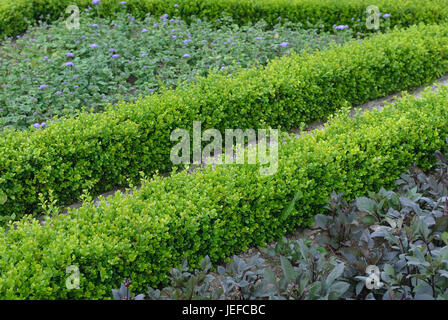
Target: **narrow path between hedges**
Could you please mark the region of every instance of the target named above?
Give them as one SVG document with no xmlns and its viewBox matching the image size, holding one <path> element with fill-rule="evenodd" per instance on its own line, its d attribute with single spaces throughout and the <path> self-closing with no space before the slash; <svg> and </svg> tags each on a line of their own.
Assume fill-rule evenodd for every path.
<svg viewBox="0 0 448 320">
<path fill-rule="evenodd" d="M 401 93 L 396 93 L 386 97 L 373 100 L 366 103 L 362 105 L 352 108 L 351 116 L 355 116 L 355 110 L 360 109 L 362 114 L 362 112 L 375 109 L 380 110 L 384 107 L 386 103 L 392 103 L 402 96 Z M 126 188 L 116 188 L 112 190 L 104 193 L 94 199 L 94 203 L 98 205 L 101 197 L 106 198 L 114 194 L 119 191 L 125 194 L 133 194 L 133 189 L 126 193 Z M 309 125 L 304 131 L 309 132 L 315 130 L 320 130 L 324 129 L 324 125 L 327 121 L 317 122 Z M 438 79 L 430 86 L 434 88 L 439 84 L 444 86 L 448 86 L 448 73 L 442 77 Z M 420 87 L 408 91 L 411 95 L 415 97 L 420 98 L 423 90 L 429 86 L 428 85 Z M 73 204 L 66 207 L 61 213 L 67 213 L 69 209 L 76 209 L 81 207 L 83 203 L 81 202 L 77 202 Z M 297 129 L 290 131 L 296 135 L 300 135 L 302 131 L 300 129 Z M 202 167 L 206 166 L 208 161 L 204 158 Z M 248 145 L 255 145 L 256 141 L 249 141 Z M 136 185 L 135 190 L 137 190 L 141 187 Z M 194 172 L 194 169 L 190 170 Z M 40 219 L 43 221 L 43 218 Z"/>
</svg>

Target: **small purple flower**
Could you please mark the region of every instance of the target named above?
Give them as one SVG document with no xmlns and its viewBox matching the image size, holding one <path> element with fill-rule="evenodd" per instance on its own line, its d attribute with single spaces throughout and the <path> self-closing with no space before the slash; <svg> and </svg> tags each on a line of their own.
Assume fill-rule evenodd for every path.
<svg viewBox="0 0 448 320">
<path fill-rule="evenodd" d="M 41 90 L 49 87 L 49 86 L 45 84 L 41 84 L 43 85 L 39 85 L 41 86 L 39 87 Z"/>
<path fill-rule="evenodd" d="M 146 53 L 142 53 L 141 56 L 143 58 L 148 54 Z"/>
<path fill-rule="evenodd" d="M 147 69 L 149 67 L 146 65 L 142 68 Z"/>
<path fill-rule="evenodd" d="M 187 44 L 192 41 L 190 39 L 186 39 L 185 41 L 184 39 L 184 43 Z"/>
<path fill-rule="evenodd" d="M 349 26 L 347 25 L 339 25 L 335 26 L 335 29 L 338 30 L 343 30 L 349 28 Z"/>
<path fill-rule="evenodd" d="M 64 93 L 61 91 L 57 91 L 56 93 L 57 95 L 61 95 Z"/>
<path fill-rule="evenodd" d="M 95 44 L 93 44 L 89 47 L 93 49 L 100 47 L 98 45 L 94 43 Z"/>
<path fill-rule="evenodd" d="M 150 91 L 151 93 L 155 91 L 153 89 L 149 89 L 149 93 Z"/>
<path fill-rule="evenodd" d="M 263 38 L 259 37 L 256 37 L 257 40 L 261 40 Z"/>
<path fill-rule="evenodd" d="M 70 52 L 65 55 L 68 57 L 74 57 L 75 56 L 74 53 L 73 53 Z"/>
<path fill-rule="evenodd" d="M 198 18 L 197 23 L 201 23 L 202 21 L 203 20 L 199 19 Z"/>
<path fill-rule="evenodd" d="M 45 56 L 44 55 L 43 60 L 48 60 L 48 58 L 49 57 Z"/>
<path fill-rule="evenodd" d="M 40 124 L 41 128 L 42 128 L 48 125 L 47 124 L 46 122 L 43 122 Z"/>
<path fill-rule="evenodd" d="M 70 61 L 65 64 L 67 67 L 74 66 L 74 63 Z"/>
<path fill-rule="evenodd" d="M 177 39 L 177 36 L 173 35 L 172 38 L 173 39 Z"/>
<path fill-rule="evenodd" d="M 391 16 L 391 14 L 385 13 L 387 14 L 385 14 L 381 17 L 386 18 L 392 17 Z"/>
<path fill-rule="evenodd" d="M 178 4 L 174 4 L 174 7 L 178 7 L 179 5 Z"/>
<path fill-rule="evenodd" d="M 113 57 L 111 58 L 115 59 L 121 57 L 121 55 L 119 54 L 115 54 L 111 56 Z"/>
<path fill-rule="evenodd" d="M 109 51 L 111 52 L 115 52 L 115 49 L 114 48 L 110 48 Z"/>
<path fill-rule="evenodd" d="M 92 2 L 91 2 L 93 5 L 100 4 L 100 0 L 92 0 Z"/>
<path fill-rule="evenodd" d="M 74 88 L 79 88 L 79 86 L 78 85 L 74 85 Z"/>
<path fill-rule="evenodd" d="M 34 128 L 39 129 L 40 128 L 40 124 L 38 123 L 36 123 L 32 125 Z"/>
<path fill-rule="evenodd" d="M 161 19 L 165 19 L 170 15 L 167 14 L 165 14 L 160 17 Z"/>
<path fill-rule="evenodd" d="M 289 44 L 289 42 L 287 41 L 285 42 L 280 43 L 280 46 L 283 47 L 287 47 Z"/>
<path fill-rule="evenodd" d="M 126 5 L 126 1 L 121 1 L 120 4 L 122 5 Z"/>
<path fill-rule="evenodd" d="M 190 58 L 191 56 L 187 53 L 182 56 L 185 58 Z"/>
<path fill-rule="evenodd" d="M 157 27 L 158 25 L 158 23 L 154 23 L 153 27 Z"/>
<path fill-rule="evenodd" d="M 97 28 L 98 26 L 98 24 L 92 24 L 91 27 Z"/>
<path fill-rule="evenodd" d="M 145 29 L 141 30 L 141 34 L 142 33 L 148 32 L 148 29 L 144 28 Z"/>
<path fill-rule="evenodd" d="M 35 99 L 36 98 L 32 97 L 30 99 L 31 102 L 35 101 Z"/>
</svg>

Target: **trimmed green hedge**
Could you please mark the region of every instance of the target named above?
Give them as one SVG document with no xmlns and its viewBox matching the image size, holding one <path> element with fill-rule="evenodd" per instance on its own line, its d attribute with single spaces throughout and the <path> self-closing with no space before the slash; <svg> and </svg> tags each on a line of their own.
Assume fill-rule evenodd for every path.
<svg viewBox="0 0 448 320">
<path fill-rule="evenodd" d="M 274 176 L 259 176 L 257 165 L 241 165 L 219 166 L 214 170 L 209 168 L 196 174 L 175 173 L 169 178 L 156 177 L 150 181 L 145 181 L 141 189 L 128 197 L 118 194 L 101 202 L 98 208 L 89 203 L 74 212 L 50 218 L 43 227 L 36 220 L 25 218 L 7 231 L 0 229 L 0 298 L 5 299 L 89 299 L 110 297 L 111 289 L 117 286 L 124 277 L 131 277 L 135 292 L 144 292 L 148 284 L 154 286 L 163 283 L 170 268 L 181 263 L 187 257 L 194 267 L 207 254 L 213 263 L 253 246 L 262 246 L 296 227 L 310 225 L 314 214 L 321 213 L 332 190 L 344 192 L 348 199 L 363 195 L 368 191 L 392 186 L 394 181 L 411 165 L 415 162 L 424 169 L 429 169 L 436 159 L 429 155 L 443 148 L 448 134 L 448 88 L 441 88 L 440 93 L 426 92 L 421 99 L 406 97 L 380 111 L 375 110 L 352 119 L 342 115 L 332 120 L 325 130 L 286 139 L 279 149 L 279 168 Z M 66 290 L 66 268 L 72 264 L 80 269 L 80 289 Z"/>
<path fill-rule="evenodd" d="M 330 28 L 335 24 L 352 24 L 352 18 L 366 21 L 366 8 L 370 5 L 377 5 L 381 12 L 391 14 L 391 25 L 407 27 L 421 22 L 428 23 L 439 23 L 446 20 L 448 15 L 448 0 L 374 0 L 264 0 L 127 0 L 127 10 L 137 17 L 141 17 L 148 12 L 158 16 L 166 13 L 183 17 L 188 22 L 192 15 L 199 18 L 218 19 L 224 11 L 231 15 L 238 23 L 243 24 L 250 22 L 256 22 L 263 18 L 271 25 L 277 23 L 279 16 L 295 22 L 308 22 L 315 23 L 320 21 Z M 111 16 L 114 12 L 124 8 L 120 4 L 121 0 L 101 0 L 101 5 L 92 5 L 90 0 L 0 0 L 0 36 L 17 34 L 26 30 L 29 24 L 41 19 L 52 21 L 65 14 L 65 10 L 68 5 L 76 4 L 82 9 L 91 6 L 98 10 L 98 14 L 102 16 Z"/>
<path fill-rule="evenodd" d="M 402 90 L 429 83 L 448 71 L 448 26 L 414 26 L 405 31 L 397 31 L 315 53 L 296 54 L 272 61 L 264 68 L 254 68 L 229 76 L 214 74 L 193 84 L 143 98 L 135 104 L 121 104 L 100 114 L 82 113 L 77 118 L 58 121 L 44 130 L 36 129 L 23 132 L 7 131 L 0 136 L 0 196 L 6 195 L 8 201 L 0 207 L 0 219 L 17 219 L 27 213 L 37 213 L 40 193 L 47 197 L 51 189 L 60 205 L 69 204 L 79 199 L 85 189 L 96 195 L 113 187 L 128 185 L 128 179 L 134 183 L 140 179 L 140 170 L 150 175 L 157 171 L 168 172 L 172 167 L 169 155 L 174 142 L 170 142 L 170 133 L 177 128 L 191 129 L 193 121 L 202 121 L 203 129 L 215 128 L 221 131 L 233 128 L 253 128 L 280 127 L 285 130 L 299 127 L 303 124 L 326 118 L 346 104 L 355 105 Z"/>
</svg>

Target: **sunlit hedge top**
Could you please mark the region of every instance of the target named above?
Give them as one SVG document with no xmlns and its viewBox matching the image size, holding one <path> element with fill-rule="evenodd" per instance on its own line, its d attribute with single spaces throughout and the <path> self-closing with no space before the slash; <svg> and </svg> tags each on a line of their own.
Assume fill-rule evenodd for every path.
<svg viewBox="0 0 448 320">
<path fill-rule="evenodd" d="M 447 19 L 448 13 L 448 0 L 377 0 L 373 1 L 367 0 L 239 0 L 131 0 L 124 1 L 115 0 L 0 0 L 0 35 L 15 35 L 26 30 L 29 24 L 42 19 L 52 21 L 63 15 L 69 16 L 65 12 L 68 5 L 77 4 L 81 10 L 91 6 L 102 16 L 109 16 L 123 7 L 136 17 L 141 17 L 147 13 L 158 15 L 164 14 L 182 16 L 188 23 L 191 19 L 204 18 L 214 20 L 222 16 L 223 10 L 234 17 L 236 21 L 242 24 L 263 19 L 272 25 L 278 22 L 279 17 L 293 21 L 306 23 L 308 21 L 312 23 L 322 21 L 329 29 L 336 25 L 346 25 L 357 19 L 366 20 L 366 8 L 371 5 L 375 5 L 379 8 L 382 15 L 390 15 L 391 25 L 410 26 L 421 22 L 430 23 L 438 23 Z"/>
</svg>

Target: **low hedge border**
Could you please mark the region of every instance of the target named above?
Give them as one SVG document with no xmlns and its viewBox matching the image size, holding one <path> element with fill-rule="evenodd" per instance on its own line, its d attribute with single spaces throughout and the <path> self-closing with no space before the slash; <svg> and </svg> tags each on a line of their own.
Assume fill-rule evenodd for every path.
<svg viewBox="0 0 448 320">
<path fill-rule="evenodd" d="M 429 83 L 448 71 L 448 27 L 444 25 L 434 26 L 414 26 L 409 29 L 376 36 L 363 41 L 356 41 L 320 52 L 296 54 L 272 61 L 264 68 L 260 67 L 244 70 L 231 76 L 212 74 L 196 83 L 143 98 L 134 104 L 121 104 L 109 107 L 106 112 L 98 114 L 82 113 L 76 118 L 58 120 L 46 129 L 34 129 L 22 132 L 9 130 L 0 135 L 0 196 L 8 198 L 0 208 L 0 218 L 4 220 L 17 219 L 27 213 L 38 213 L 39 192 L 47 198 L 51 189 L 60 205 L 70 204 L 78 200 L 84 189 L 96 194 L 140 180 L 140 171 L 149 174 L 171 171 L 170 150 L 175 143 L 170 141 L 170 133 L 176 128 L 192 128 L 193 121 L 201 121 L 204 129 L 215 128 L 221 131 L 232 128 L 257 128 L 280 127 L 284 130 L 289 130 L 310 122 L 324 119 L 346 104 L 355 105 L 402 90 Z"/>
<path fill-rule="evenodd" d="M 9 226 L 10 230 L 0 229 L 0 298 L 5 299 L 85 299 L 110 298 L 112 289 L 126 277 L 131 277 L 135 292 L 144 292 L 148 284 L 155 286 L 165 282 L 168 270 L 187 257 L 192 267 L 196 267 L 203 256 L 209 255 L 213 263 L 253 246 L 262 246 L 299 226 L 306 226 L 312 222 L 314 214 L 322 213 L 332 190 L 343 192 L 349 200 L 381 187 L 391 187 L 394 181 L 415 162 L 423 169 L 429 169 L 436 160 L 430 155 L 444 147 L 448 131 L 448 89 L 443 87 L 439 93 L 428 91 L 419 99 L 405 97 L 380 111 L 374 110 L 352 119 L 344 115 L 336 116 L 324 130 L 304 134 L 298 138 L 285 138 L 279 149 L 279 168 L 274 176 L 258 175 L 258 165 L 240 165 L 220 166 L 193 174 L 182 172 L 173 174 L 168 178 L 158 177 L 143 182 L 142 188 L 131 196 L 116 195 L 101 201 L 98 207 L 89 202 L 77 210 L 51 218 L 42 227 L 36 219 L 28 217 Z M 80 273 L 80 288 L 75 290 L 66 290 L 66 268 L 71 265 L 78 266 Z"/>
<path fill-rule="evenodd" d="M 271 25 L 278 23 L 278 16 L 294 22 L 322 23 L 330 29 L 333 25 L 350 24 L 356 19 L 366 20 L 366 8 L 371 5 L 376 5 L 383 14 L 387 13 L 391 14 L 390 21 L 392 26 L 398 26 L 407 27 L 421 22 L 435 24 L 447 20 L 448 14 L 448 0 L 377 0 L 373 1 L 365 0 L 221 0 L 127 0 L 126 10 L 137 17 L 141 17 L 148 13 L 158 15 L 169 14 L 183 17 L 187 22 L 194 18 L 207 18 L 213 20 L 221 17 L 223 11 L 231 15 L 237 23 L 244 24 L 264 19 Z M 92 5 L 92 0 L 0 0 L 0 36 L 10 36 L 23 32 L 28 29 L 30 25 L 41 19 L 53 21 L 65 14 L 65 10 L 69 5 L 76 4 L 82 9 L 93 6 L 100 16 L 107 17 L 122 9 L 121 0 L 101 0 L 100 4 Z"/>
</svg>

